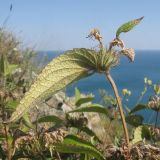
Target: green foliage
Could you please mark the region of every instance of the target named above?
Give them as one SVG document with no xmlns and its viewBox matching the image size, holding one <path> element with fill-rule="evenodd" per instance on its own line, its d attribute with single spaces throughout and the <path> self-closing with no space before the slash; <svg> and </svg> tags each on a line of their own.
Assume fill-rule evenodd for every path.
<svg viewBox="0 0 160 160">
<path fill-rule="evenodd" d="M 1 146 L 0 144 L 0 158 L 4 158 L 2 160 L 5 158 L 6 158 L 5 152 L 4 151 Z"/>
<path fill-rule="evenodd" d="M 116 106 L 117 104 L 117 103 L 116 99 L 112 96 L 108 95 L 108 94 L 105 90 L 101 89 L 99 91 L 100 96 L 102 97 L 100 101 L 100 105 L 101 104 L 107 107 L 110 106 Z"/>
<path fill-rule="evenodd" d="M 91 102 L 92 101 L 94 97 L 88 96 L 90 97 L 79 98 L 81 99 L 77 100 L 75 105 L 78 107 L 80 107 L 82 104 Z"/>
<path fill-rule="evenodd" d="M 118 38 L 122 32 L 128 32 L 132 29 L 137 25 L 141 22 L 140 21 L 145 17 L 143 17 L 133 20 L 130 21 L 126 23 L 119 27 L 116 33 L 116 37 Z"/>
<path fill-rule="evenodd" d="M 77 89 L 79 88 L 75 88 L 75 104 L 78 108 L 79 107 L 83 104 L 91 102 L 94 98 L 94 96 L 81 97 L 81 94 L 79 90 Z"/>
<path fill-rule="evenodd" d="M 15 121 L 18 119 L 33 106 L 37 104 L 40 101 L 46 98 L 52 94 L 62 89 L 73 82 L 82 78 L 90 75 L 97 71 L 100 72 L 105 72 L 111 67 L 117 65 L 118 60 L 116 55 L 111 52 L 107 53 L 104 54 L 104 55 L 96 53 L 95 51 L 86 49 L 75 49 L 70 51 L 69 51 L 62 55 L 61 55 L 48 64 L 42 72 L 38 77 L 34 84 L 32 85 L 30 89 L 21 101 L 16 110 L 12 115 L 12 116 L 9 121 L 10 122 Z"/>
<path fill-rule="evenodd" d="M 135 143 L 141 142 L 145 139 L 150 139 L 151 138 L 151 134 L 148 128 L 149 127 L 144 126 L 140 126 L 136 128 L 134 132 L 134 137 L 132 141 L 132 144 L 137 144 Z"/>
<path fill-rule="evenodd" d="M 149 108 L 145 105 L 143 104 L 140 104 L 136 105 L 132 110 L 131 108 L 130 114 L 134 113 L 141 110 L 147 109 Z"/>
<path fill-rule="evenodd" d="M 101 141 L 97 136 L 92 130 L 85 126 L 75 125 L 77 126 L 73 125 L 75 126 L 71 126 L 76 128 L 80 130 L 78 131 L 80 131 L 87 134 L 88 135 L 95 140 L 101 143 Z"/>
<path fill-rule="evenodd" d="M 131 125 L 135 127 L 137 127 L 141 125 L 142 125 L 144 119 L 143 118 L 141 115 L 129 115 L 127 116 L 126 117 L 126 122 Z"/>
<path fill-rule="evenodd" d="M 156 85 L 155 83 L 154 87 L 154 91 L 156 95 L 159 95 L 160 93 L 160 85 Z"/>
<path fill-rule="evenodd" d="M 27 86 L 31 84 L 30 80 L 25 81 L 24 78 L 26 73 L 28 79 L 32 79 L 31 72 L 33 67 L 31 62 L 31 58 L 34 52 L 26 50 L 23 55 L 23 63 L 19 65 L 19 61 L 12 56 L 11 52 L 15 55 L 17 55 L 17 45 L 16 41 L 13 43 L 11 48 L 4 47 L 1 43 L 5 42 L 5 44 L 11 41 L 5 37 L 3 41 L 0 35 L 0 53 L 4 53 L 0 57 L 0 75 L 3 80 L 2 92 L 0 88 L 0 103 L 1 107 L 2 121 L 8 123 L 2 123 L 0 127 L 2 128 L 0 136 L 0 141 L 2 145 L 0 148 L 0 156 L 9 160 L 23 158 L 25 157 L 33 159 L 50 159 L 51 157 L 54 159 L 62 159 L 61 156 L 65 159 L 73 159 L 90 160 L 94 159 L 101 160 L 105 159 L 104 155 L 95 147 L 101 148 L 105 153 L 107 142 L 105 135 L 102 139 L 94 130 L 89 122 L 90 113 L 86 119 L 86 114 L 80 112 L 88 112 L 101 113 L 99 114 L 92 114 L 98 116 L 92 118 L 98 119 L 98 125 L 104 125 L 106 118 L 109 122 L 107 126 L 102 126 L 102 130 L 107 131 L 111 138 L 110 141 L 114 139 L 115 144 L 120 147 L 122 138 L 122 126 L 120 125 L 119 114 L 117 117 L 117 110 L 116 106 L 120 107 L 117 96 L 112 78 L 109 79 L 108 75 L 111 68 L 118 65 L 122 53 L 128 56 L 132 61 L 134 58 L 134 53 L 132 49 L 124 48 L 123 41 L 119 39 L 119 35 L 123 32 L 128 32 L 143 19 L 139 18 L 123 25 L 117 30 L 116 37 L 110 44 L 109 49 L 105 48 L 99 30 L 93 29 L 90 36 L 95 38 L 99 43 L 99 51 L 83 48 L 75 49 L 68 51 L 51 61 L 42 71 L 31 86 L 28 92 L 26 92 Z M 111 84 L 116 95 L 116 99 L 111 96 L 107 96 L 103 93 L 105 100 L 105 107 L 98 104 L 92 104 L 93 97 L 89 96 L 83 97 L 78 89 L 75 89 L 75 103 L 72 110 L 68 113 L 62 113 L 63 120 L 56 115 L 46 115 L 37 119 L 32 124 L 30 116 L 27 112 L 31 107 L 36 105 L 50 96 L 74 82 L 80 79 L 94 74 L 95 72 L 105 74 Z M 150 133 L 145 126 L 141 126 L 143 122 L 143 117 L 139 115 L 132 115 L 137 111 L 144 109 L 142 106 L 137 106 L 131 110 L 126 118 L 127 123 L 137 128 L 135 129 L 133 143 L 141 141 L 145 138 L 150 139 Z M 20 69 L 22 73 L 18 76 L 14 75 L 15 69 Z M 127 90 L 124 90 L 124 96 L 128 96 L 132 94 Z M 112 49 L 115 46 L 120 47 L 121 50 Z M 153 86 L 152 85 L 151 81 L 147 81 L 147 85 Z M 155 86 L 155 92 L 158 93 L 158 88 Z M 106 117 L 105 121 L 102 117 Z M 24 95 L 24 98 L 20 98 Z"/>
<path fill-rule="evenodd" d="M 58 144 L 56 145 L 56 149 L 58 152 L 67 153 L 78 153 L 82 154 L 81 153 L 90 155 L 92 157 L 96 158 L 98 160 L 103 160 L 104 158 L 102 154 L 90 143 L 77 137 L 73 135 L 69 135 L 64 138 L 63 144 Z"/>
<path fill-rule="evenodd" d="M 109 116 L 108 110 L 102 106 L 98 104 L 92 104 L 85 107 L 82 107 L 71 111 L 68 113 L 81 112 L 93 112 L 105 114 L 107 116 Z"/>
<path fill-rule="evenodd" d="M 76 102 L 80 99 L 81 95 L 81 94 L 78 88 L 75 88 L 75 102 Z"/>
<path fill-rule="evenodd" d="M 56 123 L 54 124 L 59 124 L 63 122 L 63 120 L 58 117 L 54 115 L 50 115 L 42 117 L 37 120 L 38 123 L 51 122 Z"/>
<path fill-rule="evenodd" d="M 10 120 L 10 121 L 14 121 L 18 119 L 32 106 L 33 106 L 39 101 L 48 97 L 51 93 L 55 93 L 74 81 L 86 76 L 90 73 L 88 72 L 93 70 L 92 63 L 87 64 L 80 59 L 78 58 L 82 56 L 85 59 L 85 55 L 78 54 L 73 52 L 74 51 L 70 51 L 65 54 L 62 55 L 55 59 L 49 64 L 47 66 L 42 72 L 37 79 L 37 80 L 32 86 L 29 91 L 22 100 L 16 111 L 12 116 Z M 88 56 L 89 60 L 90 56 Z"/>
<path fill-rule="evenodd" d="M 17 65 L 15 64 L 9 64 L 8 60 L 7 59 L 6 55 L 2 54 L 0 58 L 0 75 L 2 75 L 6 76 L 12 73 L 17 67 Z"/>
<path fill-rule="evenodd" d="M 2 54 L 0 58 L 0 74 L 3 75 L 4 75 L 6 70 L 6 67 L 7 63 L 6 65 L 7 61 L 5 55 Z"/>
</svg>

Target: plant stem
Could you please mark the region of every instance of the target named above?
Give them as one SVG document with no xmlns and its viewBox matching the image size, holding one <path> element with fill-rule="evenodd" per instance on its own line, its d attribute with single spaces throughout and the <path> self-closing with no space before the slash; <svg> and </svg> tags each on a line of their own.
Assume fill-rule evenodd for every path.
<svg viewBox="0 0 160 160">
<path fill-rule="evenodd" d="M 122 104 L 121 100 L 119 96 L 118 90 L 114 81 L 109 73 L 107 71 L 106 76 L 112 87 L 114 91 L 114 95 L 115 94 L 118 105 L 119 110 L 122 122 L 124 132 L 125 136 L 126 143 L 129 150 L 129 136 L 127 127 L 124 114 L 122 106 Z"/>
<path fill-rule="evenodd" d="M 5 123 L 4 126 L 5 136 L 7 147 L 7 156 L 8 160 L 11 160 L 11 156 L 12 158 L 11 153 L 10 146 L 8 140 L 8 127 Z"/>
<path fill-rule="evenodd" d="M 5 138 L 7 150 L 7 155 L 6 156 L 8 160 L 11 160 L 12 156 L 12 154 L 10 146 L 8 136 L 9 138 L 9 131 L 8 133 L 9 129 L 8 124 L 3 123 Z M 6 102 L 4 98 L 2 99 L 0 99 L 2 108 L 2 121 L 5 122 L 7 118 L 6 112 L 5 109 L 5 102 Z M 4 76 L 2 77 L 3 81 L 3 86 L 2 86 L 5 92 L 6 88 L 6 77 Z"/>
<path fill-rule="evenodd" d="M 58 160 L 61 160 L 60 154 L 56 151 L 57 156 Z"/>
<path fill-rule="evenodd" d="M 11 160 L 11 156 L 12 158 L 11 154 L 9 142 L 8 137 L 8 125 L 4 123 L 3 124 L 5 137 L 7 149 L 7 159 L 10 160 Z M 2 106 L 2 120 L 5 121 L 6 119 L 5 110 L 4 103 Z"/>
<path fill-rule="evenodd" d="M 156 114 L 155 127 L 156 129 L 157 125 L 158 117 L 159 111 L 157 111 Z"/>
</svg>

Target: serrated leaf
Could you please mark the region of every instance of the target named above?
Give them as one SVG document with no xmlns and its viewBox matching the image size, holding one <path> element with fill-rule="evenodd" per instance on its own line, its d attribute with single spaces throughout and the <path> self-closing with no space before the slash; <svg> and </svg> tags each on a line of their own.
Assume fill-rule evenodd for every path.
<svg viewBox="0 0 160 160">
<path fill-rule="evenodd" d="M 145 17 L 140 17 L 140 18 L 133 20 L 130 21 L 124 24 L 119 27 L 116 33 L 116 34 L 117 39 L 122 32 L 127 32 L 134 28 L 134 27 L 140 23 L 140 21 Z"/>
<path fill-rule="evenodd" d="M 53 122 L 59 124 L 63 122 L 63 120 L 58 117 L 53 115 L 48 115 L 50 116 L 46 116 L 39 118 L 37 122 L 40 123 L 49 122 Z"/>
<path fill-rule="evenodd" d="M 25 94 L 24 98 L 20 101 L 20 103 L 11 117 L 7 122 L 7 123 L 15 121 L 22 117 L 24 113 L 28 111 L 32 106 L 34 106 L 41 101 L 49 97 L 50 95 L 55 93 L 64 88 L 73 82 L 90 75 L 97 71 L 98 72 L 105 72 L 111 68 L 112 67 L 118 64 L 118 57 L 115 53 L 111 52 L 105 53 L 105 55 L 99 54 L 96 52 L 92 50 L 82 48 L 80 49 L 74 49 L 70 51 L 68 51 L 64 54 L 54 59 L 43 69 L 41 73 L 31 87 L 29 91 Z M 103 57 L 103 63 L 100 63 L 97 61 L 102 59 L 102 55 Z"/>
<path fill-rule="evenodd" d="M 94 98 L 95 97 L 90 97 L 92 96 L 88 97 L 85 97 L 81 98 L 78 100 L 77 100 L 75 105 L 78 107 L 82 105 L 83 104 L 91 102 Z"/>
<path fill-rule="evenodd" d="M 131 114 L 144 109 L 148 109 L 149 108 L 145 105 L 143 104 L 139 104 L 132 109 L 131 110 L 129 114 Z"/>
<path fill-rule="evenodd" d="M 93 112 L 105 114 L 107 116 L 111 115 L 109 114 L 107 109 L 102 106 L 98 104 L 92 104 L 85 107 L 82 107 L 71 111 L 67 113 L 81 112 Z"/>
<path fill-rule="evenodd" d="M 131 125 L 135 127 L 136 127 L 140 125 L 142 125 L 144 118 L 140 115 L 128 115 L 126 118 L 126 122 Z"/>
<path fill-rule="evenodd" d="M 60 144 L 56 145 L 55 149 L 60 152 L 65 153 L 77 153 L 81 154 L 79 153 L 87 154 L 93 157 L 98 159 L 99 160 L 103 160 L 104 158 L 102 154 L 90 143 L 77 137 L 73 135 L 69 135 L 65 137 L 64 140 L 63 144 Z"/>
</svg>

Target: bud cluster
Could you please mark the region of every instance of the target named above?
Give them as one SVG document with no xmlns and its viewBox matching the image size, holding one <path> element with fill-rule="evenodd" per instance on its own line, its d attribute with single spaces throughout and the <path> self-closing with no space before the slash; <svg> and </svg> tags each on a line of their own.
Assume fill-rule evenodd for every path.
<svg viewBox="0 0 160 160">
<path fill-rule="evenodd" d="M 125 89 L 122 90 L 122 94 L 125 96 L 130 96 L 131 95 L 131 91 L 125 88 Z"/>
<path fill-rule="evenodd" d="M 151 96 L 148 102 L 148 107 L 156 111 L 159 111 L 160 109 L 160 97 L 158 96 L 153 96 L 152 98 Z"/>
<path fill-rule="evenodd" d="M 144 84 L 148 85 L 149 86 L 153 85 L 152 84 L 152 80 L 151 80 L 146 77 L 144 79 Z"/>
</svg>

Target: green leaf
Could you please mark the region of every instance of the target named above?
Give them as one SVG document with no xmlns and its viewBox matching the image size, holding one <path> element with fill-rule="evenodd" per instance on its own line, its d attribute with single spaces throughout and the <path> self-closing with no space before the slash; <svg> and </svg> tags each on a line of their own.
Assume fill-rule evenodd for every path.
<svg viewBox="0 0 160 160">
<path fill-rule="evenodd" d="M 91 105 L 84 107 L 83 107 L 73 110 L 67 113 L 81 112 L 95 112 L 105 114 L 107 116 L 109 116 L 108 110 L 102 106 L 98 104 L 91 104 Z"/>
<path fill-rule="evenodd" d="M 129 114 L 131 114 L 144 109 L 148 109 L 149 108 L 145 105 L 143 104 L 139 104 L 132 109 L 131 110 Z"/>
<path fill-rule="evenodd" d="M 0 58 L 0 73 L 1 75 L 5 75 L 7 69 L 8 63 L 8 61 L 6 55 L 2 54 Z"/>
<path fill-rule="evenodd" d="M 87 134 L 91 137 L 93 137 L 99 142 L 101 142 L 99 138 L 97 136 L 92 130 L 87 127 L 83 127 L 76 125 L 78 126 L 74 126 L 74 128 L 76 128 L 83 132 Z"/>
<path fill-rule="evenodd" d="M 51 94 L 55 93 L 64 88 L 68 85 L 75 81 L 80 79 L 83 77 L 89 76 L 91 74 L 95 71 L 95 67 L 94 65 L 96 62 L 95 53 L 93 53 L 93 51 L 85 49 L 79 50 L 81 49 L 76 49 L 67 52 L 64 54 L 59 56 L 49 63 L 38 77 L 34 84 L 31 86 L 30 90 L 26 93 L 24 97 L 20 102 L 16 110 L 12 115 L 9 121 L 14 121 L 18 119 L 27 111 L 33 106 L 34 106 L 39 102 L 44 99 L 48 98 Z"/>
<path fill-rule="evenodd" d="M 132 140 L 132 144 L 134 144 L 143 140 L 142 133 L 142 126 L 140 126 L 136 128 L 134 132 L 134 139 Z"/>
<path fill-rule="evenodd" d="M 135 127 L 138 127 L 136 126 L 142 125 L 142 123 L 144 119 L 141 115 L 128 115 L 126 118 L 126 122 L 131 125 Z"/>
<path fill-rule="evenodd" d="M 15 68 L 16 69 L 18 65 L 14 64 L 9 64 L 6 69 L 5 73 L 5 77 L 7 75 L 9 75 L 13 73 L 14 70 L 15 72 Z"/>
<path fill-rule="evenodd" d="M 134 28 L 134 27 L 140 23 L 140 21 L 145 17 L 140 17 L 140 18 L 130 21 L 126 23 L 119 27 L 116 33 L 116 34 L 117 39 L 122 32 L 127 32 Z"/>
<path fill-rule="evenodd" d="M 156 85 L 155 83 L 154 87 L 154 91 L 156 95 L 159 95 L 160 93 L 160 85 Z"/>
<path fill-rule="evenodd" d="M 51 95 L 55 93 L 64 88 L 73 82 L 85 77 L 91 75 L 95 72 L 105 73 L 108 70 L 112 67 L 118 64 L 119 58 L 117 55 L 112 52 L 109 52 L 102 55 L 92 50 L 82 48 L 80 49 L 74 49 L 70 51 L 68 51 L 64 54 L 54 59 L 43 69 L 41 73 L 37 78 L 37 79 L 33 84 L 30 89 L 25 95 L 16 109 L 16 110 L 12 115 L 11 117 L 6 123 L 12 122 L 17 120 L 33 106 L 34 106 L 41 101 L 47 98 Z M 102 59 L 103 57 L 103 63 L 100 63 Z"/>
<path fill-rule="evenodd" d="M 14 111 L 19 103 L 19 101 L 15 100 L 10 100 L 8 101 L 7 102 L 7 107 L 13 109 Z"/>
<path fill-rule="evenodd" d="M 38 119 L 38 123 L 51 122 L 55 122 L 53 123 L 59 124 L 63 122 L 63 120 L 58 117 L 53 115 L 48 115 L 50 116 L 45 116 Z"/>
<path fill-rule="evenodd" d="M 3 151 L 1 144 L 0 147 L 0 158 L 2 158 L 2 160 L 6 159 L 6 155 L 4 149 Z"/>
<path fill-rule="evenodd" d="M 17 65 L 13 64 L 9 64 L 9 63 L 7 59 L 6 55 L 2 54 L 0 58 L 0 74 L 4 74 L 2 75 L 6 76 L 12 73 L 17 67 Z"/>
<path fill-rule="evenodd" d="M 95 97 L 90 97 L 92 96 L 88 97 L 81 98 L 78 100 L 77 100 L 75 105 L 78 107 L 82 105 L 83 104 L 91 102 L 94 98 Z"/>
<path fill-rule="evenodd" d="M 69 135 L 65 137 L 64 140 L 63 144 L 57 144 L 55 148 L 58 152 L 67 153 L 77 153 L 81 154 L 79 153 L 87 154 L 93 157 L 98 159 L 99 160 L 104 160 L 104 158 L 102 154 L 90 143 L 77 137 L 73 135 Z"/>
<path fill-rule="evenodd" d="M 150 139 L 151 138 L 151 134 L 147 126 L 140 126 L 136 128 L 134 132 L 134 139 L 132 140 L 132 144 L 135 144 L 139 142 L 143 141 L 144 137 L 146 139 Z"/>
<path fill-rule="evenodd" d="M 32 128 L 32 124 L 31 120 L 29 116 L 30 115 L 26 113 L 23 115 L 23 119 L 21 120 L 23 120 L 23 124 L 26 126 L 28 127 L 26 128 Z"/>
<path fill-rule="evenodd" d="M 80 99 L 81 95 L 81 94 L 78 88 L 75 88 L 75 102 L 76 102 Z"/>
</svg>

